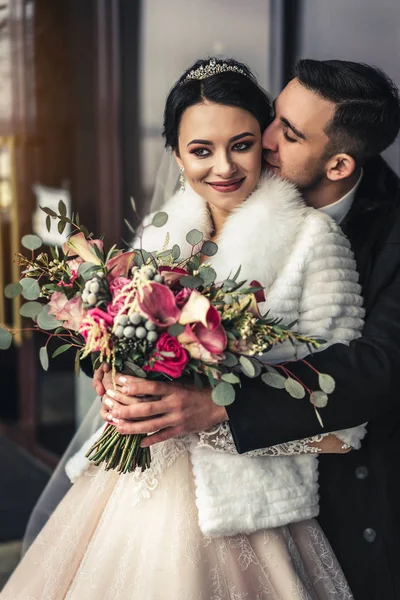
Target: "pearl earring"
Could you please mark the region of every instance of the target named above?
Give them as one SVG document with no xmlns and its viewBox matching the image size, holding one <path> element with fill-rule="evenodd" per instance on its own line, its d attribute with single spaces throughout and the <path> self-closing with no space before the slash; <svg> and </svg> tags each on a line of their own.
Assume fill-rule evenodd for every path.
<svg viewBox="0 0 400 600">
<path fill-rule="evenodd" d="M 184 167 L 181 167 L 180 170 L 180 175 L 179 179 L 180 185 L 180 191 L 183 192 L 185 191 L 185 172 Z"/>
</svg>

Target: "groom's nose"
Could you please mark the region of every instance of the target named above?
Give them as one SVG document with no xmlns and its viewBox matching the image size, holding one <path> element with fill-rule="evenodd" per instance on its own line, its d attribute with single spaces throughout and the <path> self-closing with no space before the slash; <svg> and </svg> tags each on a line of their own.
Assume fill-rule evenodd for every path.
<svg viewBox="0 0 400 600">
<path fill-rule="evenodd" d="M 272 122 L 265 130 L 262 137 L 262 145 L 263 149 L 268 150 L 273 152 L 277 152 L 278 148 L 278 139 L 277 132 L 273 126 Z"/>
</svg>

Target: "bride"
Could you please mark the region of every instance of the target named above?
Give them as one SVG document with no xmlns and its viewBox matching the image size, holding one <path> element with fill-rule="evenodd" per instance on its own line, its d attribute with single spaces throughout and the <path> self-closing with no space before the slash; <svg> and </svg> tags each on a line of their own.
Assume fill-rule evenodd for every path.
<svg viewBox="0 0 400 600">
<path fill-rule="evenodd" d="M 171 439 L 153 446 L 151 469 L 122 476 L 89 463 L 84 455 L 91 440 L 67 463 L 67 472 L 73 484 L 11 577 L 1 596 L 5 600 L 245 600 L 349 600 L 353 597 L 326 538 L 313 517 L 318 514 L 317 453 L 323 449 L 324 435 L 238 456 L 227 423 L 205 432 Z M 179 244 L 183 257 L 191 253 L 184 236 L 195 227 L 219 245 L 219 252 L 209 260 L 221 280 L 241 266 L 241 278 L 260 281 L 267 297 L 261 308 L 289 323 L 297 319 L 297 328 L 302 334 L 323 337 L 327 344 L 348 342 L 361 334 L 363 311 L 355 265 L 348 242 L 332 218 L 305 205 L 293 185 L 262 173 L 261 135 L 271 119 L 271 104 L 247 67 L 235 61 L 200 60 L 183 74 L 170 93 L 165 106 L 164 133 L 167 148 L 171 148 L 181 169 L 181 189 L 164 205 L 170 219 L 164 228 L 146 227 L 142 247 L 160 250 L 168 232 L 170 245 Z M 266 355 L 266 361 L 284 362 L 305 356 L 304 347 L 283 344 Z M 362 427 L 334 433 L 344 450 L 358 447 L 366 429 Z M 102 414 L 123 432 L 124 425 L 107 407 Z M 120 386 L 102 402 L 126 401 Z"/>
</svg>

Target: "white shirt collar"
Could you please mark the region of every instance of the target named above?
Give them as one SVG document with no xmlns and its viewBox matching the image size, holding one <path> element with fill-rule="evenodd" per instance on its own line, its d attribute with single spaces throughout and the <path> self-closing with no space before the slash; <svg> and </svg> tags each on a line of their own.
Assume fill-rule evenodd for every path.
<svg viewBox="0 0 400 600">
<path fill-rule="evenodd" d="M 341 198 L 333 203 L 320 208 L 319 210 L 334 219 L 337 224 L 340 224 L 344 219 L 348 213 L 351 207 L 354 200 L 355 195 L 360 183 L 363 175 L 363 169 L 361 169 L 360 175 L 354 187 Z"/>
</svg>

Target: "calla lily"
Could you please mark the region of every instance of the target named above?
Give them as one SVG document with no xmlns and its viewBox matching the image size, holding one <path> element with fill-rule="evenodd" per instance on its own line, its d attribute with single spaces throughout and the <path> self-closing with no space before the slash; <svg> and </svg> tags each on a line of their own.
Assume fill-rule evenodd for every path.
<svg viewBox="0 0 400 600">
<path fill-rule="evenodd" d="M 68 256 L 77 256 L 81 258 L 84 262 L 88 262 L 97 265 L 101 265 L 102 262 L 92 249 L 93 243 L 94 241 L 99 248 L 98 241 L 102 244 L 101 240 L 95 240 L 91 241 L 86 239 L 85 235 L 81 232 L 74 235 L 63 245 L 63 249 L 64 253 Z"/>
<path fill-rule="evenodd" d="M 158 269 L 160 275 L 162 275 L 166 284 L 173 289 L 179 282 L 180 278 L 188 275 L 187 271 L 180 267 L 160 266 Z"/>
<path fill-rule="evenodd" d="M 254 293 L 255 298 L 257 303 L 260 303 L 265 302 L 266 298 L 265 297 L 264 289 L 262 289 Z M 250 282 L 249 287 L 252 288 L 261 288 L 263 287 L 258 281 L 254 280 Z"/>
<path fill-rule="evenodd" d="M 193 290 L 188 300 L 184 306 L 179 321 L 183 326 L 192 323 L 201 323 L 208 330 L 212 331 L 220 325 L 221 319 L 217 310 L 213 307 L 208 299 L 197 291 Z"/>
<path fill-rule="evenodd" d="M 110 271 L 109 276 L 113 279 L 117 277 L 125 277 L 128 275 L 129 271 L 132 266 L 133 260 L 136 255 L 136 252 L 132 251 L 130 252 L 124 252 L 117 255 L 110 259 L 107 263 L 107 269 Z"/>
<path fill-rule="evenodd" d="M 186 350 L 192 358 L 198 359 L 210 363 L 217 363 L 227 344 L 227 338 L 224 328 L 220 325 L 213 330 L 208 330 L 202 323 L 198 323 L 192 326 L 186 325 L 185 330 L 178 336 L 178 340 Z"/>
<path fill-rule="evenodd" d="M 181 314 L 180 310 L 176 305 L 174 294 L 167 286 L 156 282 L 152 282 L 139 289 L 137 296 L 138 307 L 143 315 L 160 327 L 168 327 L 178 322 Z"/>
</svg>

